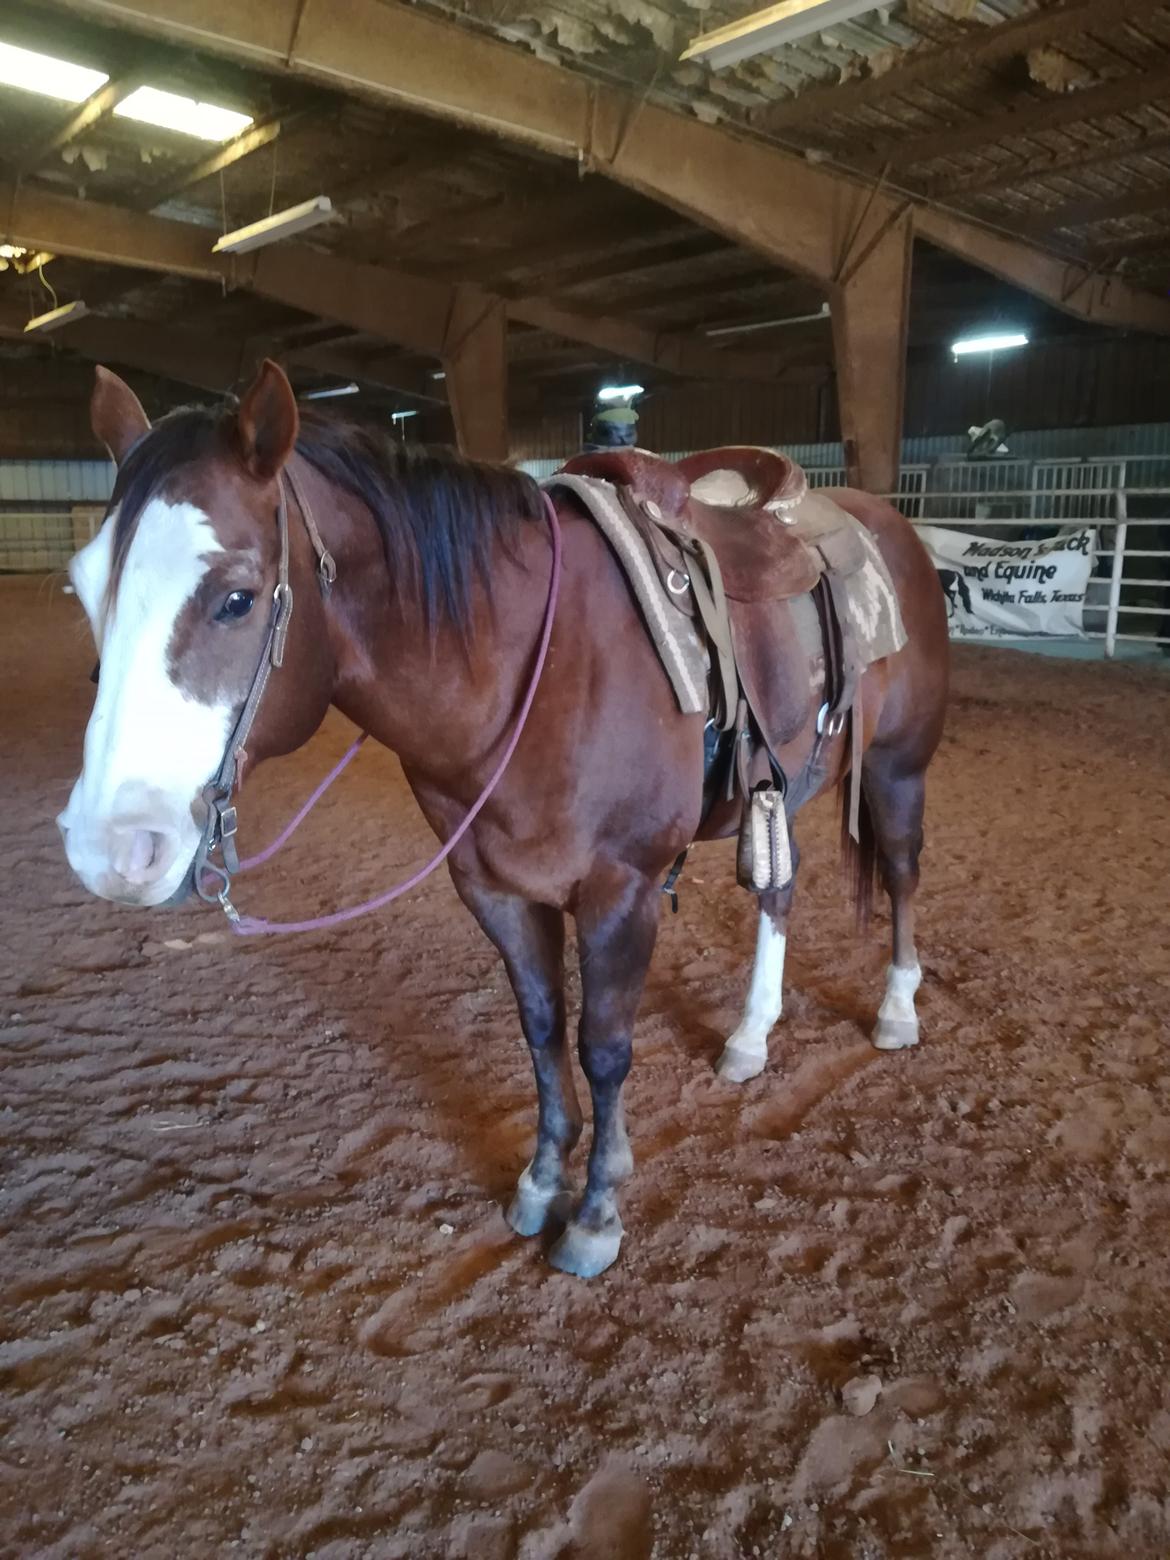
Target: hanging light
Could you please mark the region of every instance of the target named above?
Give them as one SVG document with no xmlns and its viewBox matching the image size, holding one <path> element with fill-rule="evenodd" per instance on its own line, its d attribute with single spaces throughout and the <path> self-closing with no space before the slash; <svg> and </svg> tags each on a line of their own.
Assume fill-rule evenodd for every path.
<svg viewBox="0 0 1170 1560">
<path fill-rule="evenodd" d="M 334 219 L 334 211 L 329 197 L 321 195 L 222 236 L 212 246 L 212 253 L 246 253 L 289 237 Z"/>
<path fill-rule="evenodd" d="M 1029 338 L 1024 332 L 1004 332 L 959 339 L 952 343 L 951 350 L 955 357 L 985 352 L 992 352 L 1029 345 Z"/>
</svg>

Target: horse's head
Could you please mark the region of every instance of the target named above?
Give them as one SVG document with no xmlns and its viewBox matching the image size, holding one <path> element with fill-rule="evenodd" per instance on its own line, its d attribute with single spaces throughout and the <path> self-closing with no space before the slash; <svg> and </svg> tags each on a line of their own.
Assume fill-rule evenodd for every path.
<svg viewBox="0 0 1170 1560">
<path fill-rule="evenodd" d="M 139 400 L 119 377 L 99 367 L 91 405 L 92 427 L 120 468 L 109 512 L 98 534 L 72 561 L 69 575 L 90 622 L 100 659 L 99 688 L 85 738 L 83 768 L 59 821 L 70 865 L 87 888 L 101 897 L 137 905 L 156 905 L 185 894 L 206 817 L 203 789 L 217 772 L 266 642 L 278 566 L 277 509 L 281 471 L 293 450 L 299 426 L 295 398 L 281 369 L 267 361 L 236 409 L 175 412 L 152 429 Z M 298 746 L 315 729 L 328 705 L 333 680 L 319 599 L 297 534 L 291 563 L 296 609 L 282 670 L 274 675 L 248 744 L 248 762 Z"/>
</svg>

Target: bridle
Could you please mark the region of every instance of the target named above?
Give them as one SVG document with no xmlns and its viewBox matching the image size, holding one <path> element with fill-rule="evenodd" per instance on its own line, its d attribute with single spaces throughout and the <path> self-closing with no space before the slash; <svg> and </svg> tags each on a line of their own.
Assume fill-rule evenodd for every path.
<svg viewBox="0 0 1170 1560">
<path fill-rule="evenodd" d="M 290 581 L 290 548 L 287 493 L 292 492 L 317 557 L 319 583 L 323 596 L 327 597 L 336 579 L 336 562 L 325 547 L 301 487 L 286 467 L 280 478 L 276 516 L 278 539 L 277 577 L 265 639 L 242 710 L 227 743 L 218 771 L 202 792 L 208 814 L 194 863 L 194 888 L 205 903 L 218 903 L 233 924 L 241 918 L 230 898 L 231 878 L 241 870 L 236 841 L 238 814 L 232 798 L 241 760 L 246 759 L 246 745 L 273 670 L 281 668 L 293 609 L 293 593 Z M 217 848 L 222 858 L 222 865 L 211 858 Z"/>
<path fill-rule="evenodd" d="M 230 898 L 233 876 L 270 858 L 283 845 L 359 750 L 367 735 L 364 731 L 273 843 L 257 855 L 241 862 L 236 843 L 238 816 L 233 794 L 245 748 L 273 671 L 281 668 L 294 604 L 289 576 L 290 558 L 287 492 L 294 498 L 317 558 L 317 576 L 322 595 L 327 597 L 337 578 L 336 563 L 324 544 L 301 485 L 287 466 L 281 474 L 276 515 L 278 538 L 278 568 L 267 632 L 247 695 L 216 774 L 202 792 L 208 813 L 193 865 L 194 888 L 203 901 L 220 906 L 238 935 L 320 930 L 380 908 L 414 888 L 441 864 L 465 835 L 503 777 L 518 744 L 534 700 L 548 654 L 559 591 L 562 557 L 561 533 L 554 505 L 545 491 L 542 497 L 551 535 L 552 559 L 547 599 L 535 662 L 516 721 L 498 764 L 465 817 L 434 857 L 407 880 L 363 903 L 304 921 L 276 922 L 242 916 Z M 220 861 L 212 859 L 218 849 Z"/>
</svg>

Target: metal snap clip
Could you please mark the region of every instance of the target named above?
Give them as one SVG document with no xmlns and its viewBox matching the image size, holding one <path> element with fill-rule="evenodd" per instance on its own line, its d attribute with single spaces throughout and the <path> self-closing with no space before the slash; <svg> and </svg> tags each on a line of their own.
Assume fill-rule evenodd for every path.
<svg viewBox="0 0 1170 1560">
<path fill-rule="evenodd" d="M 817 732 L 831 737 L 837 736 L 843 731 L 845 722 L 845 710 L 840 710 L 830 714 L 829 705 L 826 703 L 821 706 L 817 716 L 816 727 Z"/>
</svg>

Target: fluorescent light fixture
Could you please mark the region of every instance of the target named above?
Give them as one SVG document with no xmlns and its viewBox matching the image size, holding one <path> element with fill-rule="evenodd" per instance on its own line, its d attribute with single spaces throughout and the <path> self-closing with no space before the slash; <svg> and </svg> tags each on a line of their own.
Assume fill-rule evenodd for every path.
<svg viewBox="0 0 1170 1560">
<path fill-rule="evenodd" d="M 608 385 L 601 388 L 597 394 L 597 400 L 604 402 L 629 399 L 644 392 L 644 387 L 639 384 L 629 384 L 625 385 Z"/>
<path fill-rule="evenodd" d="M 445 371 L 430 371 L 429 378 L 434 381 L 443 381 L 446 377 Z"/>
<path fill-rule="evenodd" d="M 83 102 L 108 81 L 108 74 L 46 55 L 0 42 L 0 83 L 69 103 Z"/>
<path fill-rule="evenodd" d="M 681 56 L 681 60 L 701 59 L 715 69 L 725 68 L 881 8 L 874 0 L 785 0 L 777 4 L 693 39 Z"/>
<path fill-rule="evenodd" d="M 253 122 L 248 115 L 149 86 L 141 86 L 114 108 L 115 116 L 124 117 L 212 142 L 221 142 L 234 137 Z"/>
<path fill-rule="evenodd" d="M 82 300 L 77 300 L 30 319 L 23 328 L 26 333 L 54 330 L 83 317 L 89 312 L 86 305 Z"/>
<path fill-rule="evenodd" d="M 324 388 L 304 393 L 301 397 L 302 400 L 317 400 L 335 398 L 359 393 L 360 388 L 357 382 L 352 382 L 334 387 Z"/>
<path fill-rule="evenodd" d="M 711 338 L 744 334 L 777 328 L 798 323 L 819 322 L 830 318 L 830 305 L 826 302 L 815 312 L 767 320 L 705 329 L 704 334 Z"/>
<path fill-rule="evenodd" d="M 334 214 L 331 200 L 326 196 L 318 196 L 267 218 L 224 235 L 213 244 L 213 253 L 246 253 L 289 237 L 325 222 L 333 220 Z"/>
<path fill-rule="evenodd" d="M 1028 345 L 1030 338 L 1023 332 L 1006 332 L 959 339 L 952 343 L 951 351 L 956 356 L 987 352 L 991 352 Z"/>
<path fill-rule="evenodd" d="M 418 411 L 413 409 L 396 411 L 391 413 L 391 420 L 394 422 L 400 422 L 418 415 Z"/>
</svg>

